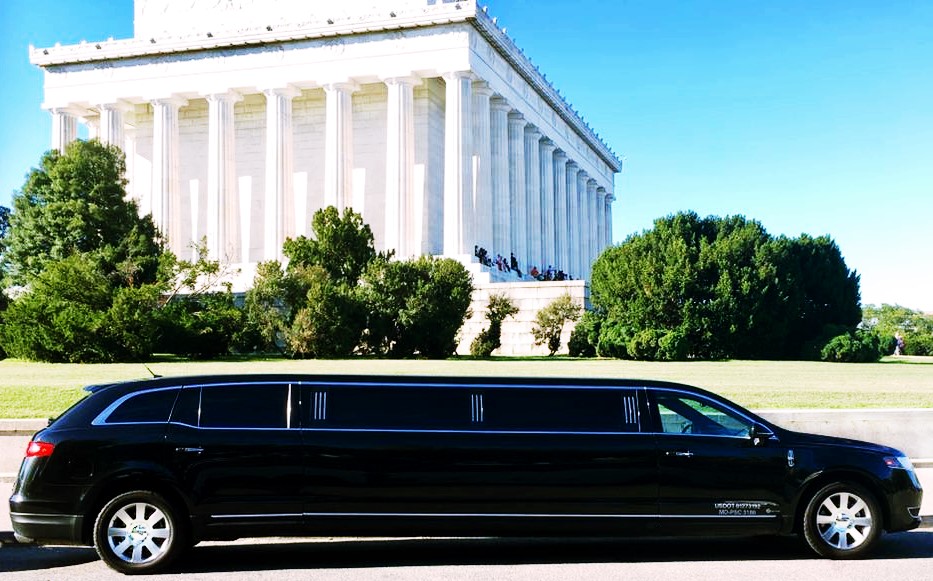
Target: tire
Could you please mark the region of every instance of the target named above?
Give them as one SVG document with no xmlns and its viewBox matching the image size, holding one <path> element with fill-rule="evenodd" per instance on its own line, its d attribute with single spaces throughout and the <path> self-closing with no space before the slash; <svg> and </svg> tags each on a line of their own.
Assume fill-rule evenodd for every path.
<svg viewBox="0 0 933 581">
<path fill-rule="evenodd" d="M 862 557 L 873 549 L 881 535 L 883 527 L 882 513 L 874 495 L 862 487 L 852 483 L 833 483 L 819 490 L 810 500 L 806 508 L 803 525 L 804 536 L 809 546 L 819 555 L 834 559 L 852 559 Z"/>
<path fill-rule="evenodd" d="M 101 559 L 111 568 L 125 574 L 146 574 L 164 571 L 173 564 L 187 546 L 185 526 L 180 520 L 174 507 L 158 494 L 148 491 L 131 491 L 115 497 L 101 509 L 94 526 L 94 546 Z"/>
</svg>

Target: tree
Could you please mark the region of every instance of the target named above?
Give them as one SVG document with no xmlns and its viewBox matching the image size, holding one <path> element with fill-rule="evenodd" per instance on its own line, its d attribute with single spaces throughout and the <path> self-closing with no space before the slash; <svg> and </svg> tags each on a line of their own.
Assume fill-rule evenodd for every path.
<svg viewBox="0 0 933 581">
<path fill-rule="evenodd" d="M 774 359 L 799 357 L 807 342 L 822 346 L 842 328 L 854 328 L 853 312 L 858 312 L 858 275 L 848 270 L 835 243 L 828 237 L 774 238 L 757 222 L 738 216 L 701 218 L 691 211 L 659 219 L 651 230 L 629 237 L 625 242 L 604 252 L 594 263 L 590 297 L 600 316 L 599 354 L 640 358 L 680 358 L 686 349 L 686 356 L 699 359 L 754 358 Z M 666 337 L 664 350 L 659 350 L 661 337 Z"/>
<path fill-rule="evenodd" d="M 501 346 L 501 325 L 507 317 L 517 314 L 519 310 L 512 299 L 503 293 L 494 293 L 489 295 L 486 317 L 490 322 L 489 327 L 482 330 L 475 338 L 471 345 L 471 354 L 476 357 L 488 357 Z"/>
<path fill-rule="evenodd" d="M 294 240 L 288 238 L 284 245 L 284 254 L 290 259 L 289 268 L 319 266 L 324 269 L 334 282 L 355 285 L 359 280 L 369 264 L 378 258 L 388 259 L 388 255 L 380 255 L 375 251 L 373 234 L 369 225 L 364 223 L 361 215 L 348 208 L 340 215 L 336 207 L 330 206 L 316 211 L 312 219 L 313 239 L 302 236 Z"/>
<path fill-rule="evenodd" d="M 422 256 L 414 260 L 402 261 L 374 261 L 365 275 L 362 289 L 364 301 L 370 315 L 365 341 L 370 352 L 398 357 L 409 357 L 416 354 L 429 358 L 444 358 L 453 354 L 457 346 L 457 333 L 470 314 L 469 309 L 473 289 L 471 274 L 456 260 Z"/>
<path fill-rule="evenodd" d="M 578 320 L 582 311 L 582 307 L 574 303 L 572 297 L 568 294 L 564 294 L 542 309 L 537 313 L 535 324 L 532 330 L 536 345 L 547 344 L 549 351 L 549 356 L 553 356 L 560 348 L 562 331 L 566 323 Z"/>
<path fill-rule="evenodd" d="M 10 213 L 10 209 L 4 206 L 0 206 L 0 254 L 2 254 L 5 242 L 4 241 L 9 227 Z"/>
<path fill-rule="evenodd" d="M 161 250 L 159 237 L 150 216 L 140 217 L 136 203 L 126 198 L 125 161 L 120 148 L 93 141 L 73 141 L 61 155 L 56 149 L 44 155 L 38 168 L 32 170 L 21 192 L 14 195 L 3 259 L 6 272 L 14 284 L 27 284 L 45 270 L 49 263 L 61 260 L 77 253 L 88 253 L 105 276 L 124 286 L 136 286 L 156 280 Z"/>
<path fill-rule="evenodd" d="M 933 355 L 933 315 L 928 315 L 921 312 L 897 305 L 884 304 L 879 307 L 870 305 L 863 308 L 863 313 L 861 327 L 879 334 L 882 338 L 882 345 L 885 349 L 885 354 L 891 354 L 894 350 L 891 341 L 899 335 L 904 344 L 903 353 L 909 355 L 917 355 L 926 356 Z"/>
</svg>

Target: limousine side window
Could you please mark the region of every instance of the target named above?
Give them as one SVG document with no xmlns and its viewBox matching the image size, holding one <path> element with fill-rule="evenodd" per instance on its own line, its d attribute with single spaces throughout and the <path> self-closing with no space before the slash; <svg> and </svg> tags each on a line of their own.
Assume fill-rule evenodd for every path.
<svg viewBox="0 0 933 581">
<path fill-rule="evenodd" d="M 388 388 L 361 386 L 348 386 L 337 389 L 324 389 L 312 388 L 312 394 L 308 399 L 308 427 L 319 427 L 361 429 L 438 430 L 459 430 L 469 428 L 471 407 L 470 392 L 466 389 L 442 387 L 394 387 Z"/>
<path fill-rule="evenodd" d="M 735 436 L 745 437 L 749 434 L 753 424 L 734 412 L 705 399 L 682 393 L 658 391 L 655 396 L 662 432 L 667 433 L 676 433 L 706 435 Z"/>
<path fill-rule="evenodd" d="M 100 414 L 104 424 L 150 423 L 163 423 L 167 422 L 179 391 L 176 387 L 171 389 L 159 389 L 131 395 L 117 405 L 111 412 Z"/>
<path fill-rule="evenodd" d="M 272 429 L 288 427 L 288 402 L 289 386 L 285 384 L 232 384 L 228 385 L 206 386 L 201 387 L 200 416 L 200 428 L 235 428 Z"/>
<path fill-rule="evenodd" d="M 484 429 L 499 431 L 591 432 L 635 432 L 639 431 L 637 398 L 633 390 L 516 388 L 485 390 L 482 400 L 484 416 Z"/>
</svg>

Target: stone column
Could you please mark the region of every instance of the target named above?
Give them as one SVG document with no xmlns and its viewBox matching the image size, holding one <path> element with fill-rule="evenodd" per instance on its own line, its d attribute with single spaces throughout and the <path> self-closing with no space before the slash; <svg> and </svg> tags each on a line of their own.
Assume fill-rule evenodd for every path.
<svg viewBox="0 0 933 581">
<path fill-rule="evenodd" d="M 473 135 L 474 143 L 473 168 L 473 198 L 472 203 L 474 210 L 474 243 L 490 252 L 493 244 L 494 209 L 492 201 L 492 175 L 491 166 L 492 162 L 491 141 L 491 98 L 493 92 L 485 81 L 473 82 Z"/>
<path fill-rule="evenodd" d="M 606 190 L 602 187 L 597 187 L 596 194 L 596 210 L 595 214 L 596 218 L 597 242 L 596 255 L 597 259 L 607 245 L 606 238 Z"/>
<path fill-rule="evenodd" d="M 526 250 L 525 261 L 529 270 L 536 265 L 540 271 L 542 258 L 541 204 L 540 145 L 541 134 L 534 125 L 527 125 L 525 132 L 525 174 L 527 211 L 526 222 Z"/>
<path fill-rule="evenodd" d="M 508 117 L 511 107 L 504 99 L 498 98 L 491 100 L 491 168 L 493 219 L 493 240 L 492 247 L 487 249 L 492 255 L 503 254 L 508 258 L 511 246 L 510 194 L 509 185 L 509 124 Z"/>
<path fill-rule="evenodd" d="M 152 101 L 153 113 L 153 134 L 151 188 L 151 199 L 152 217 L 155 224 L 166 238 L 169 246 L 181 255 L 184 243 L 181 239 L 180 229 L 181 217 L 178 213 L 181 195 L 179 180 L 179 108 L 188 104 L 186 99 L 168 98 Z"/>
<path fill-rule="evenodd" d="M 510 220 L 511 244 L 504 254 L 507 260 L 512 253 L 520 262 L 519 266 L 523 273 L 528 269 L 525 263 L 527 222 L 526 217 L 527 204 L 526 199 L 525 168 L 525 130 L 526 122 L 521 114 L 517 112 L 513 112 L 508 115 L 509 125 L 509 178 Z"/>
<path fill-rule="evenodd" d="M 579 234 L 580 230 L 579 215 L 578 181 L 579 165 L 571 160 L 566 167 L 566 182 L 568 211 L 567 215 L 568 229 L 568 244 L 566 252 L 568 257 L 566 268 L 568 273 L 575 279 L 580 278 L 579 263 Z"/>
<path fill-rule="evenodd" d="M 554 206 L 555 265 L 555 269 L 562 270 L 566 273 L 569 269 L 569 245 L 568 241 L 570 229 L 568 217 L 569 211 L 567 196 L 567 154 L 562 151 L 556 151 L 554 158 Z"/>
<path fill-rule="evenodd" d="M 468 72 L 454 72 L 443 75 L 446 85 L 445 126 L 444 213 L 443 255 L 450 257 L 472 255 L 472 231 L 473 219 L 472 196 L 472 157 L 473 153 L 472 136 L 472 75 Z"/>
<path fill-rule="evenodd" d="M 387 105 L 387 134 L 385 228 L 385 250 L 394 249 L 398 258 L 405 258 L 419 253 L 414 242 L 414 210 L 416 206 L 413 199 L 414 155 L 414 87 L 421 83 L 420 79 L 413 77 L 402 77 L 384 80 L 388 90 Z"/>
<path fill-rule="evenodd" d="M 241 99 L 240 95 L 234 92 L 207 95 L 208 109 L 208 164 L 207 187 L 207 227 L 208 253 L 210 258 L 216 260 L 234 260 L 238 255 L 238 208 L 240 203 L 237 194 L 235 143 L 234 106 Z"/>
<path fill-rule="evenodd" d="M 598 251 L 597 224 L 599 220 L 597 213 L 597 198 L 596 194 L 597 186 L 595 179 L 588 179 L 586 187 L 586 204 L 588 228 L 587 231 L 587 248 L 588 254 L 586 262 L 586 278 L 589 280 L 592 268 L 592 264 L 596 257 Z"/>
<path fill-rule="evenodd" d="M 613 237 L 612 204 L 616 199 L 612 192 L 608 192 L 606 198 L 606 246 L 611 246 L 613 243 Z"/>
<path fill-rule="evenodd" d="M 125 139 L 123 114 L 129 108 L 126 104 L 119 102 L 102 104 L 99 106 L 100 116 L 100 131 L 99 138 L 103 143 L 117 146 L 122 149 L 125 147 Z"/>
<path fill-rule="evenodd" d="M 293 160 L 292 99 L 300 95 L 300 90 L 292 87 L 268 88 L 262 92 L 266 100 L 265 173 L 263 243 L 263 255 L 265 260 L 283 260 L 282 250 L 284 242 L 291 232 L 289 226 L 294 225 Z"/>
<path fill-rule="evenodd" d="M 542 262 L 541 268 L 542 272 L 556 263 L 555 252 L 555 187 L 554 152 L 557 146 L 549 139 L 545 138 L 540 143 L 540 166 L 541 198 L 542 218 L 541 222 Z"/>
<path fill-rule="evenodd" d="M 574 217 L 578 224 L 575 241 L 577 268 L 576 278 L 584 279 L 588 277 L 588 263 L 589 249 L 588 238 L 590 225 L 587 220 L 589 216 L 587 203 L 586 192 L 587 182 L 589 178 L 587 172 L 580 170 L 577 175 L 577 187 L 576 191 L 577 203 L 577 210 Z"/>
<path fill-rule="evenodd" d="M 345 208 L 352 204 L 353 141 L 352 102 L 352 93 L 359 89 L 354 83 L 335 83 L 324 86 L 326 103 L 324 180 L 324 206 L 335 206 L 341 214 Z"/>
<path fill-rule="evenodd" d="M 52 120 L 51 148 L 63 153 L 67 145 L 76 139 L 77 133 L 77 119 L 70 109 L 63 108 L 52 108 L 50 112 Z"/>
</svg>

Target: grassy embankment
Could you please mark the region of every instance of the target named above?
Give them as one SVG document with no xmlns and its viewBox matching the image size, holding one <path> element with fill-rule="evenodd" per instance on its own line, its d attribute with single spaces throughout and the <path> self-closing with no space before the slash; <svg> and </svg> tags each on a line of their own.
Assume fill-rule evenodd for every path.
<svg viewBox="0 0 933 581">
<path fill-rule="evenodd" d="M 146 364 L 157 374 L 171 376 L 218 373 L 426 374 L 468 376 L 491 376 L 618 377 L 659 379 L 688 383 L 712 390 L 753 409 L 796 408 L 933 408 L 933 358 L 904 358 L 888 358 L 879 364 L 833 364 L 809 362 L 767 362 L 751 361 L 655 363 L 608 360 L 579 360 L 564 358 L 504 358 L 484 361 L 464 359 L 442 361 L 361 359 L 297 361 L 289 360 L 264 360 L 201 362 L 157 361 Z M 56 415 L 83 396 L 83 385 L 149 377 L 145 364 L 78 365 L 29 363 L 15 360 L 0 361 L 0 418 L 42 418 Z"/>
</svg>

